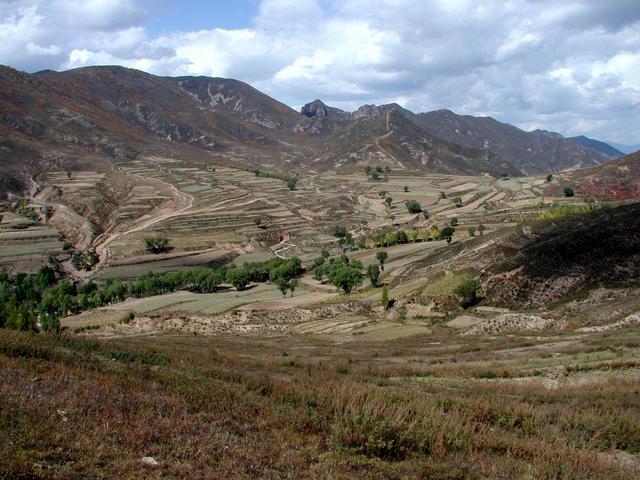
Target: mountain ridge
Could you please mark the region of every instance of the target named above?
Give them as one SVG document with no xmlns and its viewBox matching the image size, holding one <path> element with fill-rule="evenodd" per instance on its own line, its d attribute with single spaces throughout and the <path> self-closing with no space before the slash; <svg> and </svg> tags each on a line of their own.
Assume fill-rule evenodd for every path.
<svg viewBox="0 0 640 480">
<path fill-rule="evenodd" d="M 219 161 L 243 166 L 302 172 L 332 169 L 353 170 L 374 162 L 394 164 L 395 168 L 433 171 L 437 173 L 462 174 L 518 175 L 592 166 L 608 161 L 608 157 L 554 133 L 542 132 L 525 132 L 492 119 L 458 115 L 448 110 L 416 114 L 396 104 L 363 105 L 351 113 L 332 107 L 317 99 L 305 105 L 299 112 L 239 80 L 199 76 L 163 77 L 120 66 L 94 66 L 58 72 L 48 70 L 29 74 L 4 66 L 0 70 L 0 140 L 4 149 L 0 159 L 0 168 L 9 178 L 3 180 L 2 192 L 26 190 L 34 170 L 50 168 L 48 157 L 55 158 L 56 168 L 77 168 L 84 162 L 102 163 L 107 170 L 110 163 L 131 159 L 138 155 L 184 155 L 199 161 Z M 470 142 L 450 127 L 431 120 L 444 116 L 477 131 Z M 526 152 L 527 145 L 534 145 L 535 151 Z"/>
</svg>

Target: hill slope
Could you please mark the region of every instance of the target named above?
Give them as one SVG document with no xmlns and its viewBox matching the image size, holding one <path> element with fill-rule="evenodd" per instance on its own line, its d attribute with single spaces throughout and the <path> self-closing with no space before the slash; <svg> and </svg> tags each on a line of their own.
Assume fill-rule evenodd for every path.
<svg viewBox="0 0 640 480">
<path fill-rule="evenodd" d="M 549 171 L 559 171 L 593 166 L 606 162 L 609 158 L 601 153 L 555 133 L 542 130 L 527 132 L 489 117 L 475 117 L 467 115 L 458 115 L 446 109 L 416 115 L 414 121 L 424 130 L 437 137 L 450 142 L 470 147 L 481 148 L 494 153 L 516 166 L 526 174 L 532 174 Z"/>
</svg>

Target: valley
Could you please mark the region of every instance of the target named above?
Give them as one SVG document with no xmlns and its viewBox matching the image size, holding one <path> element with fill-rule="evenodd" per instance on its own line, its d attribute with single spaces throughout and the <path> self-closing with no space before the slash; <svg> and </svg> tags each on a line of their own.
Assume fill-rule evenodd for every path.
<svg viewBox="0 0 640 480">
<path fill-rule="evenodd" d="M 29 74 L 0 68 L 0 166 L 2 170 L 0 218 L 0 478 L 402 478 L 633 479 L 640 473 L 640 299 L 640 160 L 637 153 L 618 158 L 602 145 L 540 130 L 525 132 L 487 117 L 460 116 L 447 110 L 415 114 L 397 105 L 366 105 L 347 113 L 316 100 L 295 111 L 239 81 L 204 77 L 158 77 L 122 67 L 94 67 L 70 71 Z"/>
</svg>

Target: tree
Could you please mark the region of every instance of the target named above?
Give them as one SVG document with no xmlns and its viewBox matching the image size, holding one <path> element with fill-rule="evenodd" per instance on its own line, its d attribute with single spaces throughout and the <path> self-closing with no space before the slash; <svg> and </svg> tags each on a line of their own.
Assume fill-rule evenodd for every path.
<svg viewBox="0 0 640 480">
<path fill-rule="evenodd" d="M 470 237 L 474 237 L 476 234 L 476 228 L 474 227 L 469 227 L 468 229 L 468 233 Z"/>
<path fill-rule="evenodd" d="M 419 230 L 413 230 L 411 233 L 411 238 L 412 242 L 417 243 L 419 239 L 419 234 L 420 234 Z"/>
<path fill-rule="evenodd" d="M 405 185 L 403 188 L 404 192 L 409 192 L 409 187 Z"/>
<path fill-rule="evenodd" d="M 261 218 L 259 216 L 255 216 L 253 220 L 255 225 L 258 226 L 260 226 L 262 222 Z"/>
<path fill-rule="evenodd" d="M 354 265 L 344 264 L 333 270 L 330 275 L 330 282 L 346 294 L 350 294 L 354 287 L 362 283 L 362 275 L 360 269 Z"/>
<path fill-rule="evenodd" d="M 388 208 L 391 208 L 391 205 L 393 201 L 392 197 L 386 197 L 385 199 L 385 203 L 386 203 Z"/>
<path fill-rule="evenodd" d="M 384 285 L 380 301 L 380 305 L 384 308 L 388 308 L 390 301 L 389 295 L 388 286 Z"/>
<path fill-rule="evenodd" d="M 553 180 L 553 176 L 552 174 L 548 174 L 546 177 L 546 182 L 549 183 Z"/>
<path fill-rule="evenodd" d="M 343 238 L 347 236 L 348 232 L 346 226 L 342 225 L 334 225 L 332 229 L 332 231 L 333 235 L 337 238 Z"/>
<path fill-rule="evenodd" d="M 165 252 L 169 249 L 169 239 L 164 235 L 160 235 L 155 237 L 148 237 L 144 239 L 145 247 L 148 252 L 156 254 L 160 253 Z"/>
<path fill-rule="evenodd" d="M 289 285 L 289 289 L 291 293 L 291 297 L 295 296 L 294 295 L 294 292 L 298 284 L 298 280 L 295 278 L 294 278 L 290 280 Z"/>
<path fill-rule="evenodd" d="M 377 287 L 379 282 L 380 270 L 377 264 L 372 264 L 367 267 L 367 275 L 373 287 Z"/>
<path fill-rule="evenodd" d="M 442 199 L 446 199 L 447 197 L 446 192 L 442 191 L 440 193 L 440 198 Z"/>
<path fill-rule="evenodd" d="M 228 270 L 226 276 L 226 281 L 231 284 L 239 291 L 243 290 L 248 284 L 250 280 L 248 272 L 242 267 L 235 267 Z"/>
<path fill-rule="evenodd" d="M 286 181 L 285 182 L 288 188 L 293 191 L 294 190 L 296 190 L 297 180 L 295 177 L 287 177 Z"/>
<path fill-rule="evenodd" d="M 396 234 L 396 243 L 401 244 L 405 244 L 409 242 L 409 240 L 408 236 L 406 232 L 402 230 L 399 230 Z"/>
<path fill-rule="evenodd" d="M 290 281 L 284 277 L 278 277 L 275 283 L 277 287 L 280 291 L 282 293 L 283 297 L 285 297 L 287 292 L 290 288 Z"/>
<path fill-rule="evenodd" d="M 385 251 L 378 251 L 376 254 L 376 258 L 380 265 L 381 270 L 384 271 L 384 264 L 388 258 L 388 253 Z"/>
<path fill-rule="evenodd" d="M 451 227 L 452 226 L 447 226 L 440 231 L 440 238 L 442 238 L 446 239 L 447 243 L 451 243 L 453 235 L 455 232 L 455 228 Z"/>
<path fill-rule="evenodd" d="M 463 308 L 466 308 L 473 305 L 477 303 L 478 300 L 477 293 L 481 286 L 480 282 L 477 280 L 466 280 L 453 291 L 460 299 L 460 303 Z"/>
<path fill-rule="evenodd" d="M 378 192 L 378 195 L 381 197 L 379 198 L 384 198 L 386 196 L 387 192 L 386 190 L 381 190 L 383 191 Z"/>
<path fill-rule="evenodd" d="M 371 178 L 376 181 L 379 180 L 380 176 L 379 172 L 377 170 L 373 170 L 371 173 Z"/>
<path fill-rule="evenodd" d="M 568 186 L 563 189 L 565 197 L 573 197 L 575 194 L 575 192 L 573 188 L 569 186 Z"/>
<path fill-rule="evenodd" d="M 391 170 L 389 166 L 387 165 L 385 165 L 384 168 L 384 172 L 388 174 L 388 172 L 389 174 Z"/>
<path fill-rule="evenodd" d="M 457 209 L 458 208 L 462 207 L 462 198 L 460 197 L 454 197 L 452 200 L 452 201 Z"/>
<path fill-rule="evenodd" d="M 364 171 L 366 175 L 368 175 L 370 174 L 372 169 L 371 165 L 367 165 L 364 167 Z"/>
<path fill-rule="evenodd" d="M 420 203 L 415 200 L 408 200 L 404 203 L 409 213 L 414 214 L 422 212 L 422 209 Z"/>
<path fill-rule="evenodd" d="M 456 217 L 452 217 L 450 221 L 450 225 L 456 227 L 454 226 L 458 226 L 458 218 Z"/>
<path fill-rule="evenodd" d="M 478 226 L 478 230 L 481 236 L 482 235 L 483 235 L 486 228 L 483 224 L 479 224 Z"/>
</svg>

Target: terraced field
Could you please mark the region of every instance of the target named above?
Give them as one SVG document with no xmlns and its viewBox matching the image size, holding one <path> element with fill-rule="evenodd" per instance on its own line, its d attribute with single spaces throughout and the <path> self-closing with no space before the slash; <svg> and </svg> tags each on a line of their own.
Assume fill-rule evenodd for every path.
<svg viewBox="0 0 640 480">
<path fill-rule="evenodd" d="M 51 264 L 48 258 L 63 255 L 63 243 L 61 239 L 60 232 L 55 229 L 44 226 L 20 214 L 8 211 L 0 211 L 0 267 L 10 271 L 15 271 L 33 273 L 43 266 Z"/>
</svg>

